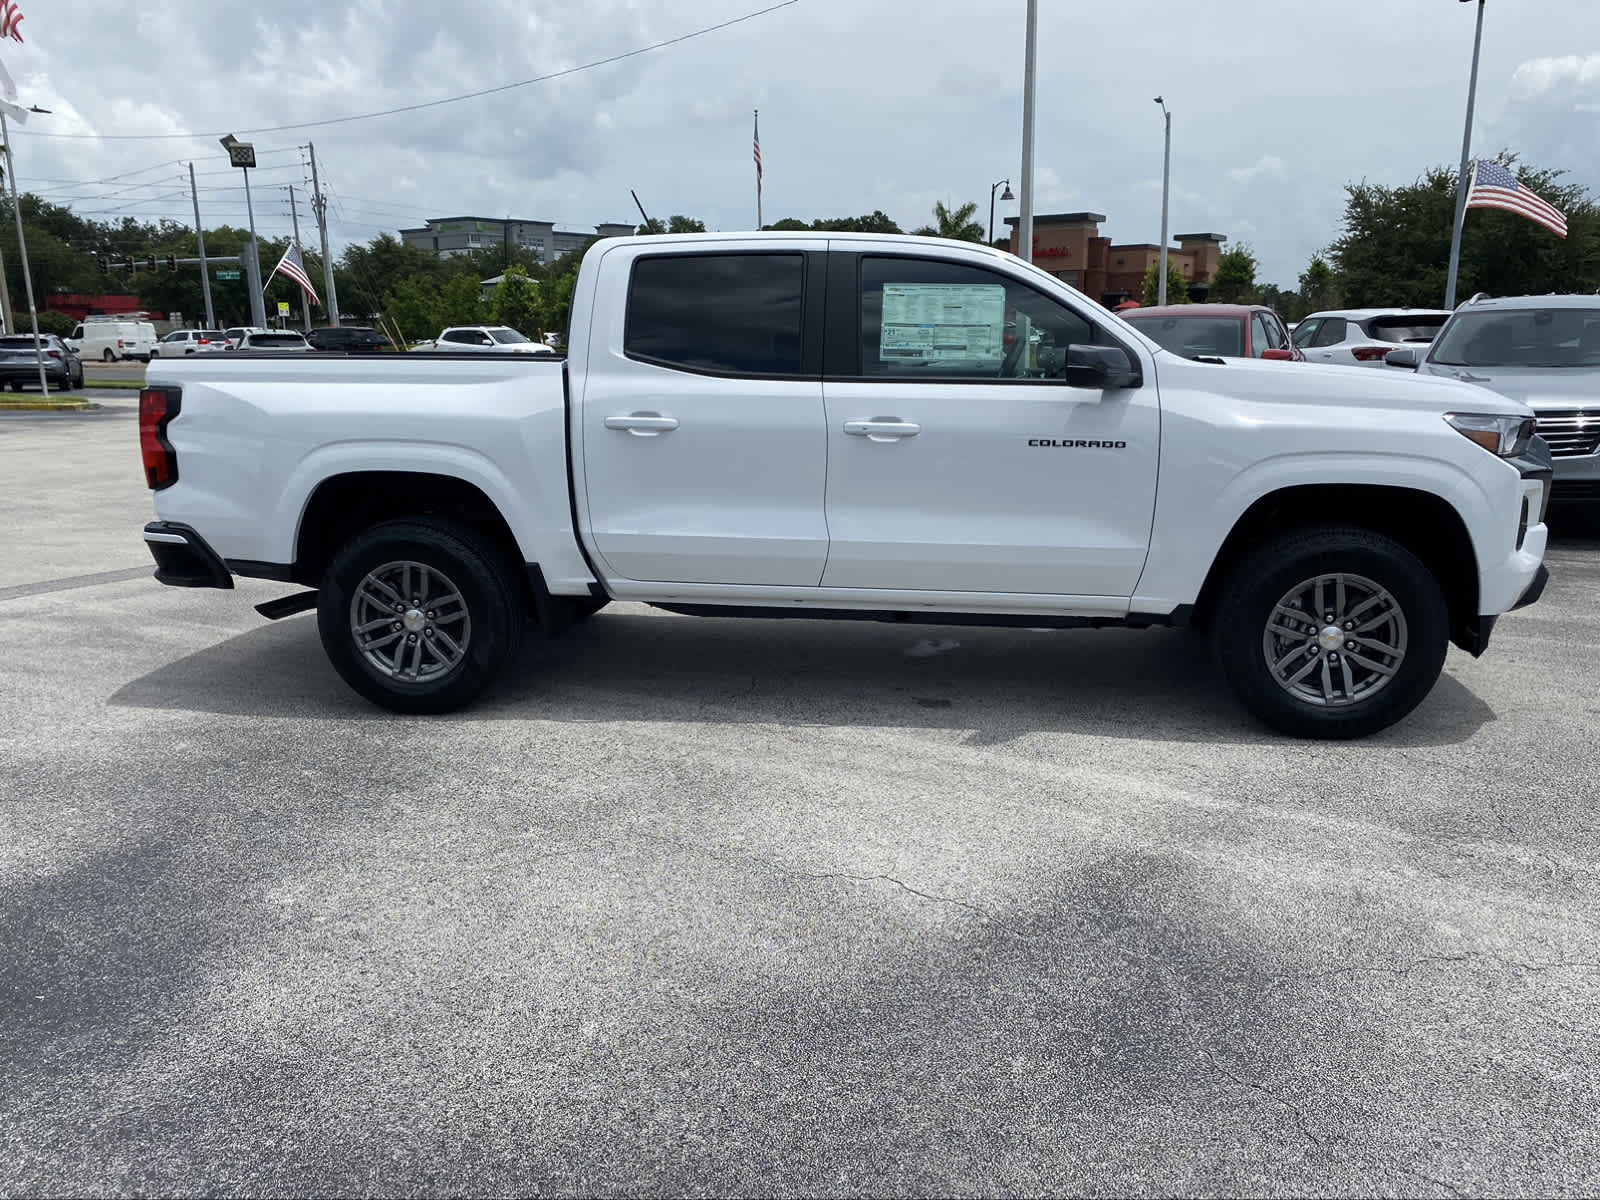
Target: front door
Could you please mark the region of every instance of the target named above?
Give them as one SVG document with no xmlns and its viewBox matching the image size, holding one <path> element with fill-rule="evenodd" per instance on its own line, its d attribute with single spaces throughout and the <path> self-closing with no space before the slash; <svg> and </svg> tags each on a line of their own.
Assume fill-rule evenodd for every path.
<svg viewBox="0 0 1600 1200">
<path fill-rule="evenodd" d="M 826 257 L 822 241 L 788 243 L 778 252 L 655 251 L 636 246 L 611 251 L 631 258 L 625 285 L 601 290 L 593 313 L 581 408 L 585 507 L 593 550 L 614 576 L 636 581 L 816 587 L 824 570 L 828 541 L 824 512 L 826 437 L 822 406 L 820 322 L 807 318 L 808 306 L 820 317 Z M 604 278 L 622 280 L 606 256 Z"/>
<path fill-rule="evenodd" d="M 1127 598 L 1132 595 L 1147 554 L 1156 486 L 1160 426 L 1156 384 L 1148 367 L 1141 387 L 1097 390 L 1066 386 L 1060 368 L 1069 344 L 1121 345 L 1139 362 L 1133 338 L 1118 334 L 1110 317 L 988 266 L 920 258 L 835 253 L 829 276 L 849 275 L 851 284 L 830 289 L 828 373 L 824 386 L 828 436 L 827 513 L 831 542 L 823 586 L 880 590 L 1018 593 Z M 854 327 L 854 346 L 846 364 L 834 340 Z M 854 302 L 851 321 L 840 320 L 833 307 Z"/>
</svg>

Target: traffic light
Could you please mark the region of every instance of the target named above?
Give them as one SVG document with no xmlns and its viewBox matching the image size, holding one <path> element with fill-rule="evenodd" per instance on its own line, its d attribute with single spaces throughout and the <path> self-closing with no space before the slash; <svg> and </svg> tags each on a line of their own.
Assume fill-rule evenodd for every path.
<svg viewBox="0 0 1600 1200">
<path fill-rule="evenodd" d="M 156 258 L 154 254 L 149 254 L 146 260 L 146 268 L 148 272 L 154 273 L 157 269 L 156 264 Z"/>
<path fill-rule="evenodd" d="M 166 258 L 167 271 L 174 274 L 177 270 L 177 264 L 175 254 L 168 254 Z"/>
<path fill-rule="evenodd" d="M 109 274 L 110 270 L 110 258 L 106 255 L 100 255 L 98 261 L 101 274 Z"/>
<path fill-rule="evenodd" d="M 134 273 L 135 269 L 134 259 L 130 256 L 125 256 L 123 265 L 126 273 L 130 275 Z"/>
</svg>

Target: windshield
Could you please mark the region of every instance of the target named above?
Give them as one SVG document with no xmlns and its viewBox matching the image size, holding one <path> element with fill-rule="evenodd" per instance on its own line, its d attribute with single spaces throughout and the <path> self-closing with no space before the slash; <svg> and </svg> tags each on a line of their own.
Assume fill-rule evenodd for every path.
<svg viewBox="0 0 1600 1200">
<path fill-rule="evenodd" d="M 531 340 L 512 328 L 495 328 L 488 331 L 490 335 L 498 344 L 511 344 L 526 343 Z"/>
<path fill-rule="evenodd" d="M 1600 308 L 1547 308 L 1457 313 L 1434 344 L 1429 361 L 1440 365 L 1475 367 L 1527 367 L 1531 368 L 1600 367 Z"/>
<path fill-rule="evenodd" d="M 1140 330 L 1167 350 L 1185 357 L 1210 356 L 1243 356 L 1244 321 L 1236 317 L 1199 316 L 1193 317 L 1141 317 L 1131 313 L 1128 319 Z"/>
</svg>

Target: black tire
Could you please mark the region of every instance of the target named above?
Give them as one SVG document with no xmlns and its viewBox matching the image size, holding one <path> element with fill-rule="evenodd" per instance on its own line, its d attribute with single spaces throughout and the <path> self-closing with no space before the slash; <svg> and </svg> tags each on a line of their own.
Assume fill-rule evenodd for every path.
<svg viewBox="0 0 1600 1200">
<path fill-rule="evenodd" d="M 1351 739 L 1366 736 L 1401 720 L 1425 698 L 1440 676 L 1448 648 L 1449 612 L 1439 582 L 1416 556 L 1392 539 L 1358 528 L 1329 526 L 1297 530 L 1264 543 L 1234 567 L 1222 585 L 1213 615 L 1212 636 L 1219 667 L 1242 704 L 1266 725 L 1293 736 L 1318 739 Z M 1350 577 L 1347 613 L 1356 615 L 1357 626 L 1388 610 L 1399 617 L 1366 635 L 1341 619 L 1327 625 L 1328 612 L 1287 620 L 1276 606 L 1299 586 L 1331 574 Z M 1268 659 L 1268 642 L 1287 677 L 1316 661 L 1308 681 L 1297 685 L 1332 698 L 1320 702 L 1280 681 Z M 1343 638 L 1365 636 L 1393 640 L 1402 651 L 1397 657 L 1373 651 L 1371 641 L 1352 643 Z M 1357 580 L 1376 585 L 1387 597 L 1372 600 L 1372 592 Z M 1386 675 L 1361 664 L 1374 662 L 1392 673 Z M 1293 626 L 1294 636 L 1280 636 L 1278 630 Z M 1330 583 L 1324 600 L 1337 594 Z M 1316 593 L 1305 592 L 1307 606 Z"/>
<path fill-rule="evenodd" d="M 518 653 L 523 627 L 522 595 L 510 564 L 492 544 L 467 527 L 430 517 L 387 522 L 358 534 L 337 553 L 321 581 L 317 623 L 324 648 L 335 669 L 353 689 L 376 704 L 402 714 L 443 713 L 459 709 L 480 695 Z M 463 599 L 468 622 L 460 656 L 449 668 L 440 666 L 434 678 L 402 679 L 374 663 L 357 638 L 358 611 L 369 618 L 376 610 L 366 598 L 357 603 L 357 592 L 372 573 L 380 575 L 386 564 L 417 563 L 444 579 Z M 402 636 L 424 643 L 428 655 L 436 654 L 428 627 L 406 633 L 403 625 Z M 423 605 L 395 615 L 403 621 L 434 616 L 426 607 L 427 596 Z M 449 618 L 440 613 L 438 633 L 444 633 Z M 459 639 L 464 627 L 456 623 L 448 631 Z"/>
<path fill-rule="evenodd" d="M 113 363 L 117 360 L 115 354 L 108 348 L 103 352 L 102 361 L 109 363 Z"/>
</svg>

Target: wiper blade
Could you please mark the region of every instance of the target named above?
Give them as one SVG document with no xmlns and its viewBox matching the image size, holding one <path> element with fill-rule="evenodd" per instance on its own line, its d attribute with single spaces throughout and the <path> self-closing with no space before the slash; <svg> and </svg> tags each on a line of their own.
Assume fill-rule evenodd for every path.
<svg viewBox="0 0 1600 1200">
<path fill-rule="evenodd" d="M 1191 356 L 1191 361 L 1199 362 L 1217 365 L 1226 365 L 1225 359 L 1216 356 L 1200 355 Z"/>
</svg>

